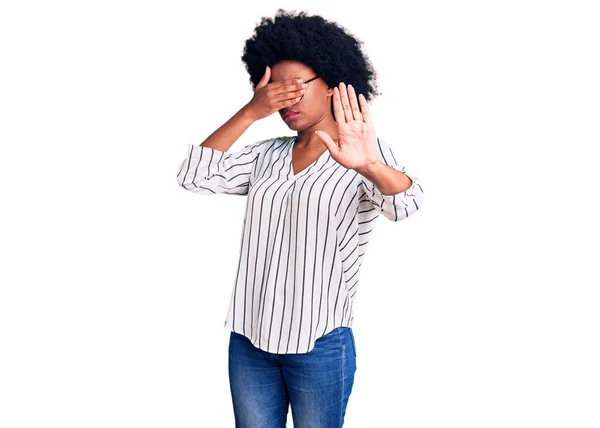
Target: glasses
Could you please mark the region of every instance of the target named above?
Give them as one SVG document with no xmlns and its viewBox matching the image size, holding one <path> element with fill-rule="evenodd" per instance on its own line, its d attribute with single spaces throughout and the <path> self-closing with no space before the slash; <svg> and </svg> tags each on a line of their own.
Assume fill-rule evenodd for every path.
<svg viewBox="0 0 600 428">
<path fill-rule="evenodd" d="M 302 82 L 302 83 L 306 83 L 306 84 L 320 77 L 321 76 L 316 76 L 308 80 Z M 270 80 L 268 83 L 275 83 Z"/>
<path fill-rule="evenodd" d="M 303 83 L 307 83 L 306 84 L 320 77 L 321 76 L 316 76 L 308 80 L 303 82 Z"/>
<path fill-rule="evenodd" d="M 308 80 L 302 82 L 303 84 L 307 84 L 312 81 L 320 77 L 321 76 L 316 76 Z M 303 99 L 304 95 L 305 94 L 301 95 L 300 100 Z"/>
</svg>

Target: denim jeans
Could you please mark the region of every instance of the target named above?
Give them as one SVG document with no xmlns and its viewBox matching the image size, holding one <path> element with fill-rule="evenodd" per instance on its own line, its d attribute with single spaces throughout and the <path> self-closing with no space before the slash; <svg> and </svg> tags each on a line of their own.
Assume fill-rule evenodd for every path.
<svg viewBox="0 0 600 428">
<path fill-rule="evenodd" d="M 316 340 L 314 348 L 309 353 L 295 354 L 277 354 L 264 351 L 254 346 L 248 338 L 236 332 L 231 331 L 229 346 L 229 377 L 235 418 L 236 428 L 286 428 L 288 406 L 291 405 L 294 428 L 335 428 L 342 427 L 349 397 L 352 389 L 356 367 L 356 345 L 351 327 L 338 327 Z"/>
</svg>

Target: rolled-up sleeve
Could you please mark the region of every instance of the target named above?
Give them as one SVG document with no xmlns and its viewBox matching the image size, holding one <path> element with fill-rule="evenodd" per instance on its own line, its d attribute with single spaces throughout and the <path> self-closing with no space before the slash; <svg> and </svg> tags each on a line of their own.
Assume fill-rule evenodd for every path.
<svg viewBox="0 0 600 428">
<path fill-rule="evenodd" d="M 233 152 L 224 152 L 199 145 L 189 144 L 187 155 L 178 168 L 177 179 L 178 184 L 186 190 L 200 194 L 219 194 L 246 195 L 249 190 L 252 172 L 259 155 L 259 143 L 247 145 L 239 151 Z"/>
<path fill-rule="evenodd" d="M 402 172 L 411 179 L 412 185 L 404 191 L 391 195 L 385 195 L 369 180 L 363 176 L 362 183 L 364 191 L 363 197 L 366 196 L 378 213 L 382 214 L 391 221 L 398 221 L 406 218 L 417 210 L 422 206 L 424 198 L 422 183 L 416 172 L 405 166 L 397 163 L 396 158 L 392 150 L 384 140 L 377 138 L 378 152 L 380 159 L 387 165 Z"/>
</svg>

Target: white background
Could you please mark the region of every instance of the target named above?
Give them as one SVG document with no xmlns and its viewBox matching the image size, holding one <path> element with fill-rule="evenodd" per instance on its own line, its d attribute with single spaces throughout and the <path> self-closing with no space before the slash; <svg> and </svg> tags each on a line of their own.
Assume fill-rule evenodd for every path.
<svg viewBox="0 0 600 428">
<path fill-rule="evenodd" d="M 600 110 L 599 15 L 589 1 L 326 2 L 304 1 L 217 2 L 208 8 L 199 2 L 120 1 L 3 2 L 0 8 L 0 170 L 1 178 L 0 427 L 234 427 L 227 368 L 228 331 L 223 328 L 236 268 L 245 198 L 227 195 L 199 196 L 181 189 L 175 176 L 190 142 L 199 143 L 252 98 L 252 88 L 241 58 L 243 46 L 262 16 L 273 16 L 278 8 L 304 10 L 338 22 L 360 38 L 379 76 L 380 95 L 371 107 L 377 133 L 389 143 L 400 162 L 420 172 L 426 197 L 420 210 L 402 222 L 379 221 L 363 268 L 354 321 L 358 368 L 344 427 L 486 427 L 600 427 L 600 368 L 598 155 Z M 267 138 L 294 134 L 276 114 L 253 124 L 230 150 Z"/>
</svg>

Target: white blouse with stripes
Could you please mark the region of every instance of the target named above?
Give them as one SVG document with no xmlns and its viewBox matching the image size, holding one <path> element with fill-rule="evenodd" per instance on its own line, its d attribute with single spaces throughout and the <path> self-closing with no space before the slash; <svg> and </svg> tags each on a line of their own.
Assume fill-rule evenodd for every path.
<svg viewBox="0 0 600 428">
<path fill-rule="evenodd" d="M 364 176 L 337 163 L 327 149 L 316 161 L 295 175 L 292 168 L 292 147 L 298 136 L 273 138 L 250 144 L 235 152 L 225 152 L 189 143 L 187 155 L 178 168 L 177 179 L 180 186 L 194 193 L 205 195 L 223 194 L 248 195 L 237 272 L 224 327 L 247 337 L 257 348 L 272 353 L 306 353 L 314 349 L 315 340 L 339 326 L 352 326 L 361 267 L 373 228 L 380 214 L 392 221 L 403 220 L 422 206 L 424 195 L 420 180 L 414 172 L 399 164 L 389 146 L 381 138 L 377 139 L 379 157 L 384 163 L 403 172 L 412 180 L 411 188 L 394 195 L 384 195 Z"/>
</svg>

